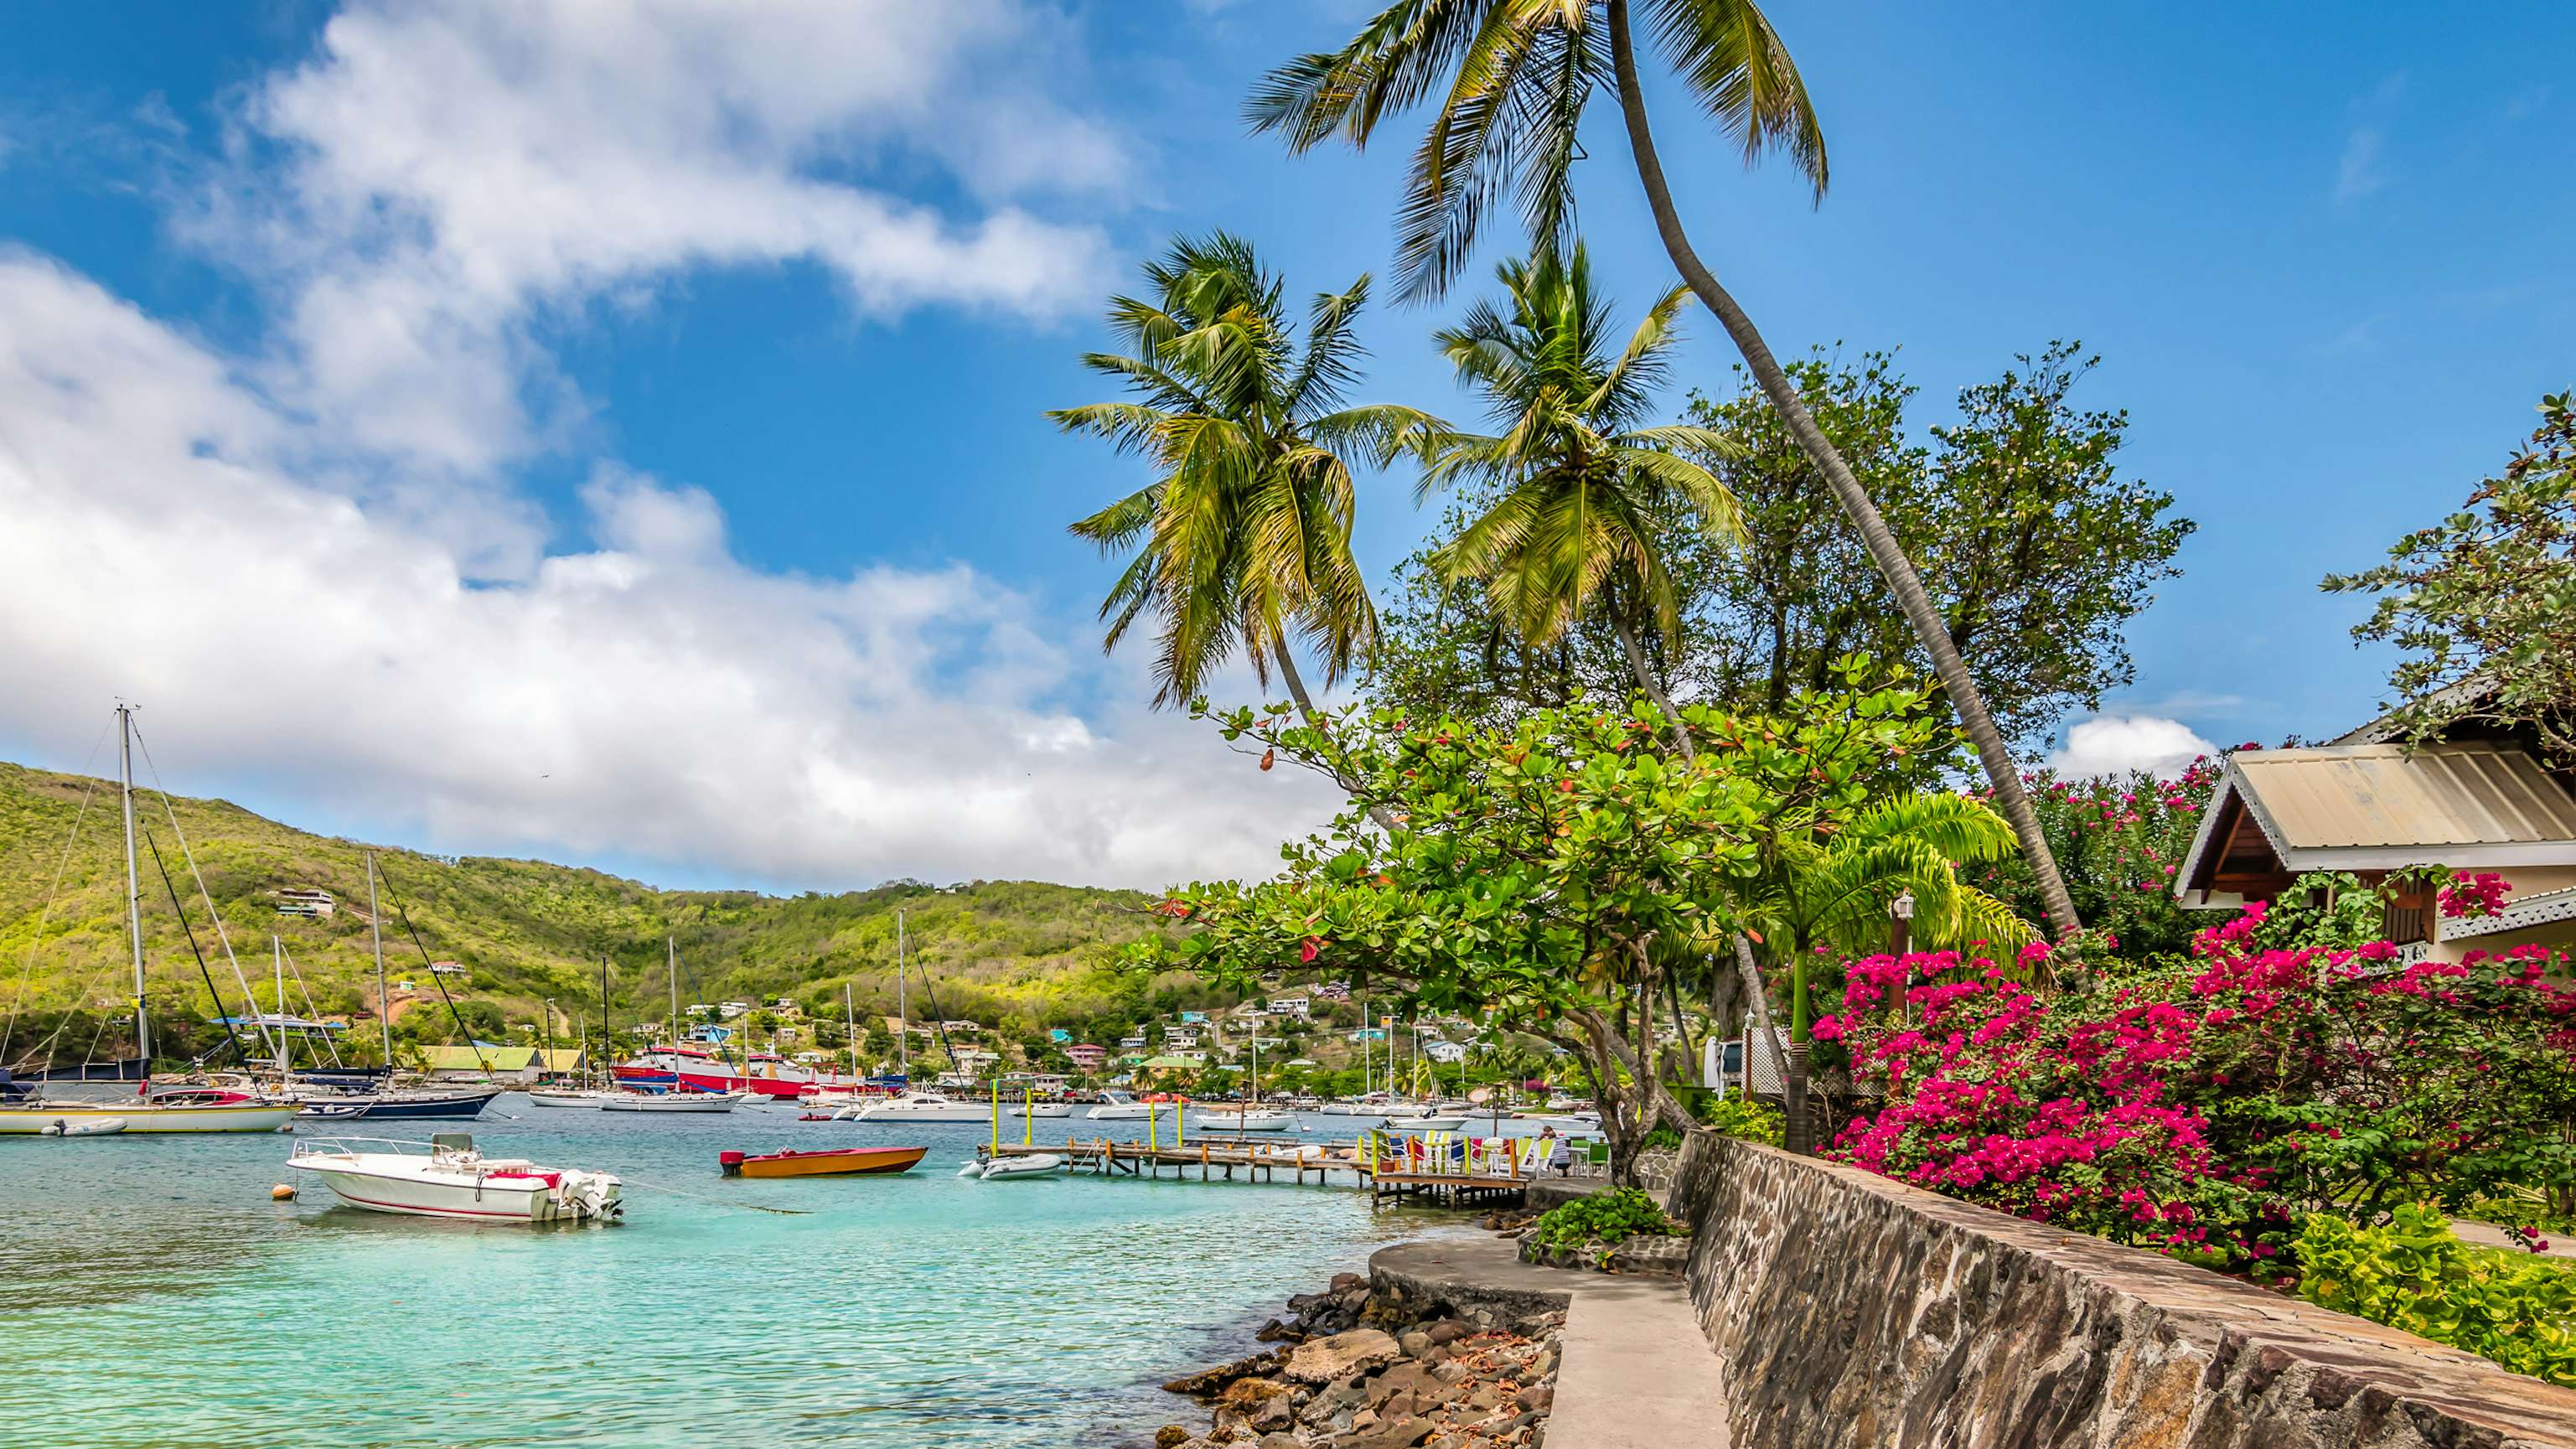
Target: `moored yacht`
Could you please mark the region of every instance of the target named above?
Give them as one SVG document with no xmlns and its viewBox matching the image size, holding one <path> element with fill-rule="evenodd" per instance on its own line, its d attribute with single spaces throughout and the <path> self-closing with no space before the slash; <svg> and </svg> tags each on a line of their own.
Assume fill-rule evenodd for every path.
<svg viewBox="0 0 2576 1449">
<path fill-rule="evenodd" d="M 1141 1101 L 1130 1094 L 1115 1090 L 1102 1092 L 1102 1100 L 1088 1108 L 1087 1117 L 1096 1121 L 1148 1120 L 1160 1113 L 1178 1113 L 1180 1108 L 1178 1103 L 1158 1103 Z"/>
<path fill-rule="evenodd" d="M 984 1122 L 991 1114 L 986 1104 L 958 1101 L 934 1092 L 908 1091 L 890 1098 L 844 1108 L 835 1114 L 836 1119 L 865 1122 L 888 1121 L 941 1122 Z"/>
<path fill-rule="evenodd" d="M 534 1223 L 617 1218 L 622 1212 L 620 1178 L 604 1172 L 539 1167 L 525 1159 L 485 1157 L 468 1134 L 440 1133 L 426 1143 L 369 1138 L 325 1138 L 299 1143 L 287 1166 L 317 1176 L 344 1204 L 372 1211 L 473 1221 Z"/>
</svg>

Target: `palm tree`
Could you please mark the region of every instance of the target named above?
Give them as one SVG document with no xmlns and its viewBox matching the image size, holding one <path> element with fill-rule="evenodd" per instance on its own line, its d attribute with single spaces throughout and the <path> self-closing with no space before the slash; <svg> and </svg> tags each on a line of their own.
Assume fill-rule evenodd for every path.
<svg viewBox="0 0 2576 1449">
<path fill-rule="evenodd" d="M 1678 638 L 1678 604 L 1655 537 L 1677 501 L 1713 532 L 1740 539 L 1741 523 L 1733 494 L 1686 452 L 1729 454 L 1734 446 L 1720 433 L 1699 427 L 1643 425 L 1679 335 L 1673 323 L 1688 294 L 1676 287 L 1661 297 L 1615 353 L 1611 304 L 1594 293 L 1587 252 L 1578 242 L 1567 260 L 1553 248 L 1498 267 L 1506 309 L 1480 300 L 1459 325 L 1434 336 L 1463 381 L 1485 393 L 1498 433 L 1440 430 L 1426 435 L 1423 492 L 1469 477 L 1497 487 L 1493 504 L 1432 557 L 1433 566 L 1447 582 L 1481 580 L 1496 614 L 1534 649 L 1550 647 L 1596 605 L 1619 640 L 1640 687 L 1662 710 L 1685 757 L 1696 753 L 1637 636 L 1648 625 L 1667 645 Z"/>
<path fill-rule="evenodd" d="M 1165 256 L 1145 265 L 1146 297 L 1113 296 L 1108 317 L 1127 352 L 1085 354 L 1084 365 L 1125 385 L 1134 398 L 1047 413 L 1067 432 L 1089 433 L 1150 461 L 1152 481 L 1070 528 L 1108 552 L 1133 552 L 1101 609 L 1112 649 L 1140 618 L 1152 613 L 1160 632 L 1158 706 L 1196 697 L 1208 675 L 1241 648 L 1265 685 L 1274 667 L 1311 723 L 1316 713 L 1292 647 L 1292 632 L 1313 645 L 1330 686 L 1363 657 L 1376 636 L 1376 615 L 1350 545 L 1354 503 L 1353 457 L 1381 465 L 1433 418 L 1394 406 L 1347 406 L 1344 395 L 1363 353 L 1352 326 L 1369 290 L 1369 277 L 1312 300 L 1302 347 L 1290 332 L 1278 279 L 1262 268 L 1248 243 L 1223 232 L 1176 241 Z"/>
<path fill-rule="evenodd" d="M 1979 943 L 2010 953 L 2034 939 L 2037 933 L 2000 900 L 1960 880 L 1961 867 L 2000 860 L 2012 851 L 2016 839 L 2008 823 L 1984 802 L 1952 793 L 1912 793 L 1881 800 L 1857 811 L 1830 838 L 1782 838 L 1759 890 L 1757 912 L 1771 942 L 1799 960 L 1820 946 L 1849 955 L 1872 954 L 1886 947 L 1889 902 L 1903 892 L 1915 902 L 1911 937 L 1918 949 L 1963 949 Z"/>
<path fill-rule="evenodd" d="M 1405 297 L 1435 296 L 1453 281 L 1473 247 L 1484 210 L 1512 193 L 1534 241 L 1561 244 L 1571 236 L 1572 177 L 1582 111 L 1596 86 L 1611 85 L 1619 95 L 1632 158 L 1665 247 L 1685 284 L 1724 325 L 1755 379 L 1849 515 L 1927 653 L 2038 879 L 2053 925 L 2063 935 L 2080 926 L 2013 759 L 1928 592 L 1864 488 L 1816 422 L 1753 323 L 1697 253 L 1683 227 L 1652 138 L 1638 76 L 1629 0 L 1395 0 L 1338 51 L 1301 56 L 1269 73 L 1246 105 L 1255 130 L 1281 132 L 1294 152 L 1337 136 L 1364 147 L 1384 119 L 1438 94 L 1433 122 L 1413 161 L 1397 227 Z M 1798 69 L 1769 21 L 1753 0 L 1643 0 L 1664 58 L 1709 115 L 1735 139 L 1749 164 L 1777 149 L 1808 179 L 1820 200 L 1829 179 L 1824 139 Z"/>
</svg>

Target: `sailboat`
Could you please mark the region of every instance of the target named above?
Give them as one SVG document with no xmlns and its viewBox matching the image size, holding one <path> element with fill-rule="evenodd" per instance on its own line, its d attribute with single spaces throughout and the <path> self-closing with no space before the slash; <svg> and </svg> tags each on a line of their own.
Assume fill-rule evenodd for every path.
<svg viewBox="0 0 2576 1449">
<path fill-rule="evenodd" d="M 604 1111 L 646 1113 L 729 1113 L 743 1095 L 724 1088 L 709 1090 L 694 1085 L 675 1072 L 669 1085 L 657 1091 L 623 1086 L 604 1095 L 597 1105 Z M 606 960 L 602 962 L 603 1041 L 613 1039 L 607 1025 Z M 666 936 L 666 951 L 674 979 L 673 989 L 676 994 L 676 943 Z M 625 1081 L 629 1076 L 632 1063 L 616 1069 L 618 1078 Z M 651 1052 L 638 1059 L 650 1060 Z"/>
<path fill-rule="evenodd" d="M 136 1050 L 144 1077 L 131 1101 L 68 1101 L 44 1099 L 0 1105 L 0 1134 L 76 1136 L 184 1132 L 271 1132 L 287 1126 L 296 1108 L 292 1102 L 271 1101 L 250 1092 L 211 1087 L 152 1092 L 148 1078 L 151 1040 L 135 846 L 132 757 L 134 735 L 130 705 L 117 704 L 121 753 L 121 786 L 128 913 L 127 925 L 134 975 L 134 1023 Z"/>
<path fill-rule="evenodd" d="M 337 1120 L 474 1120 L 507 1088 L 494 1086 L 461 1090 L 418 1090 L 380 1091 L 305 1102 L 296 1115 L 308 1119 Z M 391 1064 L 390 1017 L 386 1001 L 380 913 L 376 888 L 376 859 L 372 851 L 367 856 L 370 923 L 379 996 L 379 1016 L 386 1062 Z"/>
<path fill-rule="evenodd" d="M 1203 1132 L 1270 1133 L 1292 1131 L 1298 1126 L 1294 1114 L 1259 1107 L 1258 1042 L 1257 1035 L 1251 1043 L 1251 1079 L 1249 1092 L 1234 1112 L 1202 1113 L 1193 1123 Z"/>
</svg>

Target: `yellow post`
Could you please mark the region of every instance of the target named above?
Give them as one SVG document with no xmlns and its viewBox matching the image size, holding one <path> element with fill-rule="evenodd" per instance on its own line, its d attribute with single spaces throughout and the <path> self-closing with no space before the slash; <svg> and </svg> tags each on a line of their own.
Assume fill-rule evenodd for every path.
<svg viewBox="0 0 2576 1449">
<path fill-rule="evenodd" d="M 1149 1150 L 1159 1152 L 1159 1106 L 1148 1100 L 1149 1110 L 1148 1117 L 1149 1129 Z"/>
<path fill-rule="evenodd" d="M 999 1157 L 999 1078 L 996 1076 L 992 1089 L 992 1156 Z"/>
<path fill-rule="evenodd" d="M 1024 1089 L 1024 1145 L 1033 1145 L 1033 1086 Z"/>
<path fill-rule="evenodd" d="M 1185 1146 L 1183 1122 L 1187 1104 L 1185 1100 L 1175 1104 L 1175 1148 L 1179 1149 Z"/>
</svg>

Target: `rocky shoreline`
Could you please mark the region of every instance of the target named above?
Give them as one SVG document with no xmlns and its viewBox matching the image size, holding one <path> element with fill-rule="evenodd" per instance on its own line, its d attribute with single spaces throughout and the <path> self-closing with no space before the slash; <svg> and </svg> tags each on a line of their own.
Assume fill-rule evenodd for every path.
<svg viewBox="0 0 2576 1449">
<path fill-rule="evenodd" d="M 1541 1444 L 1553 1397 L 1564 1311 L 1540 1312 L 1497 1324 L 1453 1315 L 1444 1305 L 1409 1302 L 1399 1294 L 1378 1294 L 1360 1274 L 1342 1273 L 1322 1291 L 1290 1298 L 1287 1318 L 1269 1321 L 1255 1337 L 1274 1348 L 1174 1380 L 1163 1388 L 1210 1406 L 1213 1421 L 1203 1433 L 1168 1424 L 1153 1436 L 1157 1449 L 1210 1449 L 1241 1444 L 1274 1449 L 1522 1449 Z"/>
</svg>

